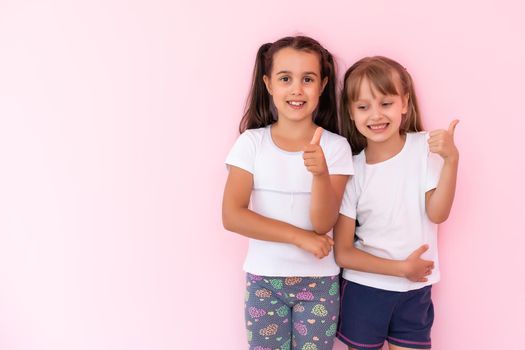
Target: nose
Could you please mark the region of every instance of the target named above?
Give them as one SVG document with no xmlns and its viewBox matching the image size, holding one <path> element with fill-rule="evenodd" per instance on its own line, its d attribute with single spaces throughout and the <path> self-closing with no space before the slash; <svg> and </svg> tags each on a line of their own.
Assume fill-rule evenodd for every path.
<svg viewBox="0 0 525 350">
<path fill-rule="evenodd" d="M 378 120 L 382 118 L 382 113 L 380 108 L 376 107 L 372 107 L 370 110 L 370 119 L 373 120 Z"/>
<path fill-rule="evenodd" d="M 296 80 L 292 85 L 291 88 L 291 94 L 294 95 L 302 95 L 303 93 L 303 87 L 301 82 Z"/>
</svg>

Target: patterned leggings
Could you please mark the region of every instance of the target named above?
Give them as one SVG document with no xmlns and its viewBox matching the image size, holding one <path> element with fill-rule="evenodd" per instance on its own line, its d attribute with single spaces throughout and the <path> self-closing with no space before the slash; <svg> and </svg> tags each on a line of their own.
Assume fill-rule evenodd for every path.
<svg viewBox="0 0 525 350">
<path fill-rule="evenodd" d="M 331 350 L 336 332 L 339 307 L 339 281 L 338 276 L 321 277 L 270 277 L 254 275 L 247 273 L 247 288 L 245 298 L 245 314 L 248 339 L 251 350 L 287 350 L 291 349 L 308 350 Z"/>
</svg>

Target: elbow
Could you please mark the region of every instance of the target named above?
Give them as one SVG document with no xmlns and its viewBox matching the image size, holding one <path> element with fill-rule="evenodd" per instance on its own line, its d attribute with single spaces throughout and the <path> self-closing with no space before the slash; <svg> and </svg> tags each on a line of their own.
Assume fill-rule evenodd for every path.
<svg viewBox="0 0 525 350">
<path fill-rule="evenodd" d="M 231 231 L 232 230 L 231 225 L 231 223 L 225 215 L 223 213 L 222 222 L 223 226 L 225 230 Z"/>
<path fill-rule="evenodd" d="M 233 217 L 234 215 L 231 214 L 231 211 L 224 209 L 223 208 L 222 215 L 222 221 L 224 229 L 228 230 L 229 231 L 235 231 L 235 227 L 234 223 L 235 221 Z"/>
<path fill-rule="evenodd" d="M 336 216 L 331 222 L 327 222 L 326 220 L 318 220 L 312 219 L 312 223 L 313 229 L 317 234 L 322 235 L 329 233 L 333 228 L 336 222 L 337 218 Z"/>
<path fill-rule="evenodd" d="M 341 251 L 341 249 L 334 249 L 334 258 L 337 265 L 342 268 L 347 268 L 347 269 L 351 268 L 350 264 L 348 263 L 353 259 L 350 257 L 351 253 L 351 249 L 346 249 L 345 251 Z"/>
<path fill-rule="evenodd" d="M 330 232 L 332 228 L 333 227 L 323 226 L 321 225 L 315 226 L 315 224 L 313 229 L 316 234 L 320 235 L 324 235 Z"/>
<path fill-rule="evenodd" d="M 340 255 L 341 254 L 334 254 L 335 261 L 338 266 L 340 267 L 344 267 L 344 261 Z"/>
<path fill-rule="evenodd" d="M 434 214 L 432 215 L 428 214 L 428 216 L 431 222 L 435 224 L 440 224 L 444 222 L 448 219 L 449 213 L 443 213 L 441 214 Z"/>
<path fill-rule="evenodd" d="M 349 257 L 340 256 L 335 258 L 336 263 L 340 268 L 347 269 L 352 269 L 352 265 L 348 262 L 351 261 L 347 258 Z"/>
</svg>

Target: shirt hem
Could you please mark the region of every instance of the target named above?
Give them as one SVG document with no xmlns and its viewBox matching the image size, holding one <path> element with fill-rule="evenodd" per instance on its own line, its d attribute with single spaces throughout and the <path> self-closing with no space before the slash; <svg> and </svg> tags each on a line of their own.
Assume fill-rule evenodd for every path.
<svg viewBox="0 0 525 350">
<path fill-rule="evenodd" d="M 282 272 L 284 271 L 266 270 L 253 270 L 249 268 L 243 268 L 243 271 L 251 274 L 261 276 L 284 277 L 329 277 L 339 275 L 340 269 L 338 268 L 333 270 L 321 271 L 288 271 Z"/>
<path fill-rule="evenodd" d="M 343 275 L 343 279 L 352 282 L 363 285 L 369 287 L 390 291 L 399 292 L 405 292 L 420 289 L 424 287 L 432 285 L 440 281 L 440 277 L 439 275 L 426 282 L 422 283 L 412 283 L 408 285 L 402 286 L 385 283 L 377 283 L 377 281 L 370 281 L 369 279 L 352 276 L 348 277 Z"/>
</svg>

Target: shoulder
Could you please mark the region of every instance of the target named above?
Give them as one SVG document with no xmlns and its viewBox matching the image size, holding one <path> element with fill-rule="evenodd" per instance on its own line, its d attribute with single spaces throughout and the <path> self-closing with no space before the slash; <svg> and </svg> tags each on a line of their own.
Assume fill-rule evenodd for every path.
<svg viewBox="0 0 525 350">
<path fill-rule="evenodd" d="M 365 154 L 363 149 L 361 152 L 357 154 L 352 156 L 352 161 L 354 168 L 355 173 L 353 177 L 356 178 L 361 178 L 364 176 L 365 170 L 364 172 L 366 161 L 366 159 Z"/>
<path fill-rule="evenodd" d="M 344 141 L 347 139 L 342 136 L 328 130 L 324 129 L 323 128 L 322 140 L 325 139 L 323 140 L 327 143 L 336 143 Z"/>
<path fill-rule="evenodd" d="M 230 159 L 233 157 L 242 155 L 246 156 L 251 156 L 255 155 L 260 147 L 262 141 L 264 137 L 265 128 L 259 128 L 257 129 L 248 129 L 238 136 L 229 154 L 228 159 Z"/>
<path fill-rule="evenodd" d="M 260 146 L 264 137 L 265 128 L 260 128 L 256 129 L 249 129 L 244 131 L 237 139 L 230 151 L 226 159 L 226 164 L 239 167 L 253 174 L 254 172 L 254 165 L 255 159 L 261 148 Z"/>
<path fill-rule="evenodd" d="M 365 152 L 363 149 L 361 152 L 353 156 L 352 158 L 355 165 L 364 165 L 366 161 Z"/>
<path fill-rule="evenodd" d="M 262 139 L 262 138 L 267 131 L 267 129 L 270 127 L 268 126 L 266 127 L 257 128 L 253 129 L 248 129 L 243 132 L 240 136 L 241 137 L 248 138 L 256 140 L 258 139 Z"/>
<path fill-rule="evenodd" d="M 240 142 L 244 144 L 249 144 L 255 147 L 256 147 L 260 144 L 263 139 L 268 127 L 261 127 L 263 128 L 249 129 L 245 130 L 238 138 L 238 142 Z"/>
<path fill-rule="evenodd" d="M 406 139 L 410 146 L 413 150 L 418 150 L 426 152 L 428 151 L 428 144 L 427 139 L 428 141 L 429 133 L 426 131 L 423 131 L 419 132 L 410 132 L 405 135 L 407 135 L 407 139 Z"/>
<path fill-rule="evenodd" d="M 409 132 L 406 134 L 408 139 L 415 143 L 424 143 L 427 141 L 429 133 L 426 131 L 421 131 L 419 132 Z"/>
<path fill-rule="evenodd" d="M 342 136 L 332 132 L 324 129 L 321 139 L 321 145 L 324 150 L 331 150 L 342 149 L 350 151 L 350 146 L 346 138 Z"/>
</svg>

